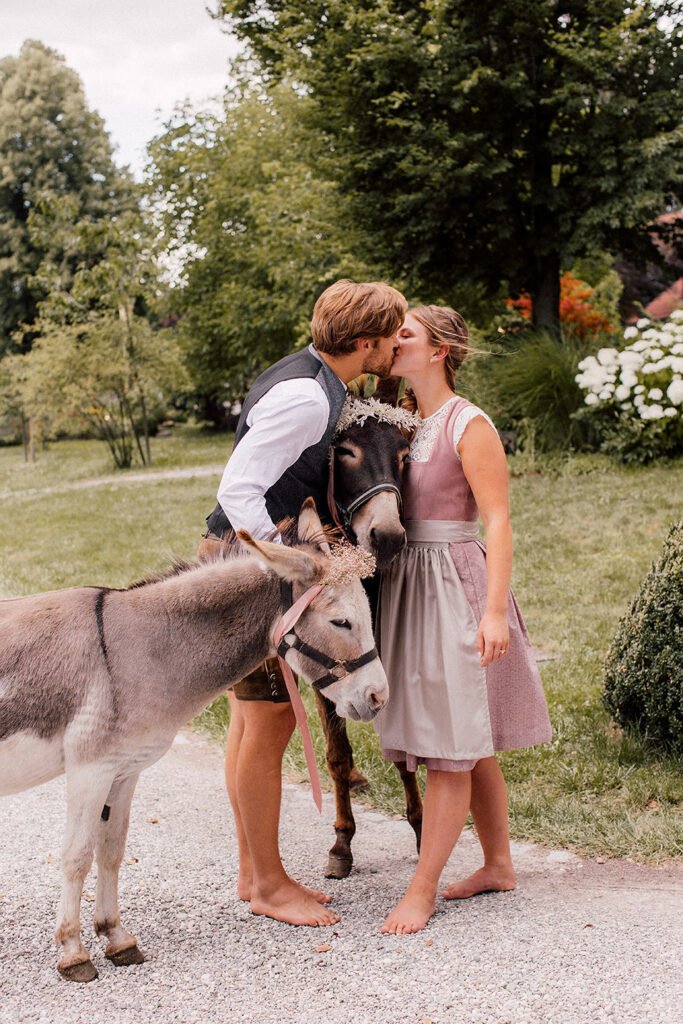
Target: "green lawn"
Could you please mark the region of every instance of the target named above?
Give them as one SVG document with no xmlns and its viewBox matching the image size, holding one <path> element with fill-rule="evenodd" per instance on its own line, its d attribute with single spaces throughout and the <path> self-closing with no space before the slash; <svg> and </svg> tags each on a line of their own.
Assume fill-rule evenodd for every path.
<svg viewBox="0 0 683 1024">
<path fill-rule="evenodd" d="M 615 729 L 600 704 L 601 664 L 618 620 L 661 547 L 670 524 L 681 516 L 683 461 L 668 466 L 625 470 L 593 456 L 555 464 L 551 475 L 521 474 L 513 460 L 512 499 L 516 542 L 515 585 L 535 645 L 554 659 L 541 665 L 554 727 L 554 741 L 546 747 L 504 755 L 502 761 L 510 785 L 512 830 L 515 838 L 535 840 L 589 854 L 659 860 L 683 854 L 683 765 L 648 750 L 642 742 Z M 20 448 L 0 448 L 0 597 L 83 583 L 126 584 L 150 569 L 162 568 L 172 557 L 191 558 L 205 517 L 213 506 L 219 475 L 187 479 L 127 481 L 123 472 L 114 483 L 72 489 L 71 483 L 113 474 L 105 448 L 96 442 L 62 442 L 43 452 L 35 466 L 24 468 Z M 230 448 L 226 437 L 186 428 L 154 442 L 154 470 L 192 465 L 220 466 Z M 371 725 L 350 724 L 358 765 L 373 781 L 367 799 L 389 812 L 401 811 L 401 788 L 395 770 L 381 760 Z M 221 736 L 225 728 L 225 698 L 199 719 L 200 724 Z M 302 753 L 295 739 L 288 754 L 288 767 L 294 778 L 303 775 Z M 314 739 L 323 762 L 323 736 L 312 715 Z"/>
<path fill-rule="evenodd" d="M 54 486 L 109 475 L 125 478 L 125 475 L 202 465 L 220 465 L 224 463 L 232 443 L 226 436 L 184 425 L 176 425 L 169 436 L 150 439 L 153 465 L 144 470 L 138 463 L 129 470 L 115 470 L 108 448 L 100 441 L 59 441 L 38 452 L 36 463 L 25 463 L 20 447 L 0 447 L 0 497 L 10 493 Z"/>
</svg>

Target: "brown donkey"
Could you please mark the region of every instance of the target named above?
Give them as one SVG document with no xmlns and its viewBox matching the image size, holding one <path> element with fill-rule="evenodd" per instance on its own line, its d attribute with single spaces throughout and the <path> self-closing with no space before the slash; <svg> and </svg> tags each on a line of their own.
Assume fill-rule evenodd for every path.
<svg viewBox="0 0 683 1024">
<path fill-rule="evenodd" d="M 65 773 L 67 785 L 67 820 L 62 862 L 63 885 L 56 937 L 62 948 L 59 971 L 68 980 L 90 981 L 98 974 L 80 937 L 80 908 L 83 885 L 95 854 L 98 866 L 94 929 L 107 937 L 106 955 L 117 967 L 143 961 L 135 937 L 120 924 L 118 878 L 127 833 L 130 805 L 140 772 L 164 755 L 179 728 L 221 692 L 274 653 L 272 633 L 281 615 L 281 580 L 291 582 L 294 599 L 329 575 L 335 582 L 323 587 L 286 638 L 290 643 L 298 636 L 300 649 L 292 645 L 285 656 L 296 672 L 321 685 L 340 715 L 370 720 L 388 699 L 387 682 L 379 660 L 370 658 L 374 646 L 368 601 L 358 578 L 341 582 L 334 555 L 324 541 L 316 509 L 306 503 L 298 524 L 300 546 L 288 547 L 240 538 L 251 555 L 176 568 L 172 574 L 123 590 L 82 587 L 0 602 L 0 793 L 18 792 Z M 333 673 L 321 668 L 328 654 L 336 661 Z"/>
<path fill-rule="evenodd" d="M 409 449 L 408 440 L 417 422 L 413 414 L 393 407 L 391 385 L 399 383 L 388 381 L 389 389 L 380 384 L 380 399 L 348 399 L 341 416 L 331 451 L 330 494 L 330 509 L 337 524 L 351 541 L 372 552 L 376 556 L 378 570 L 385 568 L 405 544 L 405 533 L 401 519 L 401 499 L 400 490 L 403 468 Z M 326 877 L 344 878 L 349 875 L 353 862 L 351 847 L 355 826 L 350 794 L 352 789 L 367 784 L 367 780 L 356 770 L 345 723 L 336 712 L 333 704 L 324 694 L 317 692 L 318 708 L 326 736 L 326 753 L 328 769 L 334 784 L 336 807 L 335 842 L 329 853 Z M 415 774 L 407 771 L 405 763 L 396 763 L 404 785 L 408 820 L 414 830 L 419 851 L 422 819 L 422 805 Z M 377 576 L 367 587 L 374 607 L 379 580 Z"/>
</svg>

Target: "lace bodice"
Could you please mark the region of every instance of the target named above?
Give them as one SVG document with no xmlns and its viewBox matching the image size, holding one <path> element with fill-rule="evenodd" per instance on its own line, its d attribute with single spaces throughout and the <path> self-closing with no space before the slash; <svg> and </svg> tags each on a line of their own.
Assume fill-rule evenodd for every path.
<svg viewBox="0 0 683 1024">
<path fill-rule="evenodd" d="M 458 396 L 454 396 L 431 415 L 423 419 L 418 426 L 411 442 L 410 449 L 410 462 L 426 462 L 430 457 L 441 428 Z M 458 447 L 460 441 L 469 422 L 477 416 L 482 416 L 491 426 L 495 430 L 494 425 L 489 416 L 476 406 L 468 405 L 456 416 L 452 426 L 452 434 L 451 443 L 457 457 L 459 458 Z"/>
</svg>

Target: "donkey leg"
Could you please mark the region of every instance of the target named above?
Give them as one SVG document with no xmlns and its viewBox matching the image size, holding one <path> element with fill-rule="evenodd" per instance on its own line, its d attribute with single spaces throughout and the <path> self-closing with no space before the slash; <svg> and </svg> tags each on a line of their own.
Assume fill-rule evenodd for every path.
<svg viewBox="0 0 683 1024">
<path fill-rule="evenodd" d="M 80 908 L 83 885 L 92 863 L 97 823 L 111 785 L 111 774 L 105 775 L 98 765 L 80 765 L 67 771 L 67 819 L 62 858 L 62 871 L 63 875 L 61 901 L 55 938 L 62 947 L 62 954 L 58 964 L 58 972 L 68 980 L 80 982 L 90 981 L 97 977 L 97 972 L 80 937 Z"/>
<path fill-rule="evenodd" d="M 118 890 L 120 864 L 123 857 L 129 824 L 130 808 L 139 773 L 113 784 L 106 800 L 106 810 L 101 813 L 96 840 L 97 883 L 94 924 L 97 935 L 106 935 L 107 941 L 105 955 L 116 967 L 144 963 L 144 956 L 138 947 L 136 937 L 121 926 Z"/>
<path fill-rule="evenodd" d="M 316 693 L 318 708 L 326 736 L 326 754 L 328 769 L 334 784 L 335 792 L 336 814 L 335 826 L 336 840 L 330 851 L 325 877 L 341 879 L 347 877 L 350 873 L 353 862 L 351 842 L 356 831 L 350 796 L 350 778 L 353 766 L 353 757 L 344 722 L 337 714 L 332 703 L 323 696 Z"/>
<path fill-rule="evenodd" d="M 408 771 L 406 762 L 394 762 L 404 785 L 407 818 L 415 833 L 417 852 L 420 853 L 422 827 L 423 807 L 415 772 Z"/>
</svg>

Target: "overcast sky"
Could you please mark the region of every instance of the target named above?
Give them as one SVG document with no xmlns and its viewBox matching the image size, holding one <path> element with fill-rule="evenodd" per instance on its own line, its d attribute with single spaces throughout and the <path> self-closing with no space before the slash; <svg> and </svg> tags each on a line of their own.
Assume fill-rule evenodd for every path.
<svg viewBox="0 0 683 1024">
<path fill-rule="evenodd" d="M 161 120 L 169 115 L 176 103 L 188 97 L 198 103 L 221 92 L 227 80 L 227 62 L 239 47 L 206 12 L 206 0 L 0 0 L 0 56 L 17 55 L 25 38 L 38 39 L 61 53 L 83 81 L 89 106 L 99 111 L 116 146 L 116 162 L 130 164 L 136 176 L 140 178 L 145 144 L 156 132 Z"/>
</svg>

